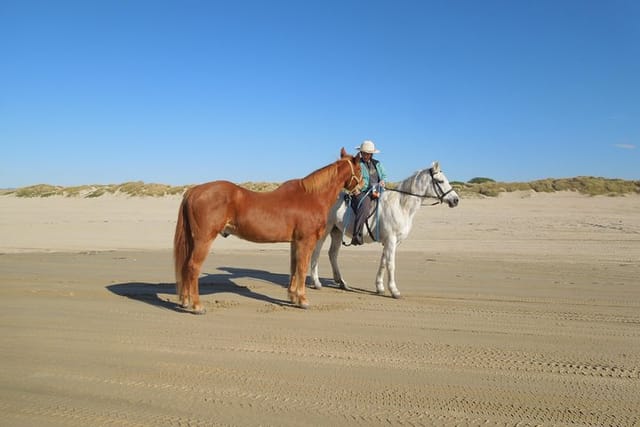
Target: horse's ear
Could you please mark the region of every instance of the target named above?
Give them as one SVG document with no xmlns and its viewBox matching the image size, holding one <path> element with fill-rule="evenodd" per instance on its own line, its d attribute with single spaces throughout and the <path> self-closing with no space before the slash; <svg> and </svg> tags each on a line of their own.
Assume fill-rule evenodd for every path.
<svg viewBox="0 0 640 427">
<path fill-rule="evenodd" d="M 348 154 L 344 147 L 341 148 L 340 157 L 343 158 L 344 158 L 348 156 Z"/>
<path fill-rule="evenodd" d="M 438 161 L 434 161 L 436 162 L 433 162 L 431 168 L 434 174 L 440 172 L 440 166 Z"/>
</svg>

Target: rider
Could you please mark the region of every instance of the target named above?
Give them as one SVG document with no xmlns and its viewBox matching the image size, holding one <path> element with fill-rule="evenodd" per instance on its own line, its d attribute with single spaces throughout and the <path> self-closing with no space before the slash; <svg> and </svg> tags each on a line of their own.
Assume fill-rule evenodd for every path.
<svg viewBox="0 0 640 427">
<path fill-rule="evenodd" d="M 361 159 L 361 166 L 363 182 L 362 190 L 354 195 L 351 200 L 351 205 L 355 212 L 354 227 L 351 245 L 359 245 L 363 244 L 363 237 L 362 233 L 364 224 L 371 209 L 372 200 L 379 197 L 379 188 L 384 188 L 385 184 L 386 176 L 385 170 L 382 164 L 377 160 L 373 159 L 373 154 L 381 152 L 376 149 L 373 141 L 369 140 L 364 140 L 360 146 L 355 148 L 360 151 Z"/>
</svg>

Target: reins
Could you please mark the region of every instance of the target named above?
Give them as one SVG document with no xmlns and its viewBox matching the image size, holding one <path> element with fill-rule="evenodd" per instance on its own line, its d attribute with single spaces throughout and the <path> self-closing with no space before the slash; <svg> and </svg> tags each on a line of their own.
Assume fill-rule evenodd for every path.
<svg viewBox="0 0 640 427">
<path fill-rule="evenodd" d="M 385 188 L 385 190 L 397 192 L 406 195 L 423 198 L 434 198 L 439 200 L 430 205 L 433 206 L 444 203 L 444 198 L 449 194 L 454 191 L 453 187 L 449 190 L 445 192 L 442 188 L 439 182 L 435 180 L 433 170 L 430 170 L 430 174 L 435 188 L 436 196 L 431 196 L 427 194 L 418 194 L 402 190 L 391 188 Z"/>
</svg>

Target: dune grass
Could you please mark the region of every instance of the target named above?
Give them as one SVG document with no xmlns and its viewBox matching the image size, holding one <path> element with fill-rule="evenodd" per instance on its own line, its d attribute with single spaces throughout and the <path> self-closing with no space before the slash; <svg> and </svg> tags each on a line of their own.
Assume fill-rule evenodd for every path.
<svg viewBox="0 0 640 427">
<path fill-rule="evenodd" d="M 0 195 L 13 195 L 26 198 L 37 197 L 48 197 L 55 196 L 70 197 L 93 198 L 109 194 L 114 195 L 123 195 L 131 197 L 160 197 L 174 195 L 181 195 L 190 185 L 176 186 L 154 183 L 147 183 L 139 181 L 121 183 L 120 184 L 98 185 L 88 185 L 67 187 L 45 184 L 41 184 L 14 189 L 0 191 Z M 248 182 L 239 185 L 254 191 L 268 191 L 277 187 L 278 183 L 267 183 L 263 182 L 257 183 Z"/>
<path fill-rule="evenodd" d="M 462 195 L 478 195 L 494 197 L 503 192 L 526 191 L 542 192 L 547 193 L 561 191 L 573 191 L 592 196 L 601 195 L 616 196 L 634 193 L 640 194 L 640 181 L 635 181 L 597 177 L 589 177 L 580 177 L 555 179 L 551 178 L 538 180 L 527 182 L 497 182 L 488 178 L 475 178 L 466 183 L 458 182 L 451 183 L 458 193 Z"/>
<path fill-rule="evenodd" d="M 90 198 L 99 197 L 108 194 L 119 194 L 134 197 L 160 197 L 169 195 L 182 194 L 188 186 L 172 186 L 163 184 L 149 183 L 145 183 L 141 181 L 128 182 L 117 185 L 88 185 L 68 187 L 56 186 L 45 184 L 41 184 L 19 188 L 14 190 L 4 190 L 1 194 L 12 194 L 18 197 L 47 197 L 54 196 L 75 197 Z"/>
<path fill-rule="evenodd" d="M 555 179 L 551 178 L 527 182 L 496 182 L 490 178 L 480 177 L 465 182 L 453 181 L 452 185 L 461 196 L 475 197 L 494 197 L 503 192 L 526 191 L 542 192 L 573 191 L 592 196 L 601 195 L 616 196 L 628 194 L 640 194 L 640 181 L 635 181 L 594 177 L 579 177 Z M 109 194 L 133 197 L 159 197 L 182 194 L 190 185 L 174 186 L 163 184 L 136 181 L 119 184 L 103 185 L 88 185 L 68 187 L 41 184 L 9 190 L 0 190 L 0 195 L 14 195 L 18 197 L 48 197 L 55 196 L 93 198 Z M 246 182 L 239 185 L 245 188 L 255 191 L 269 191 L 275 189 L 280 183 L 260 182 Z M 394 182 L 389 184 L 394 187 Z"/>
</svg>

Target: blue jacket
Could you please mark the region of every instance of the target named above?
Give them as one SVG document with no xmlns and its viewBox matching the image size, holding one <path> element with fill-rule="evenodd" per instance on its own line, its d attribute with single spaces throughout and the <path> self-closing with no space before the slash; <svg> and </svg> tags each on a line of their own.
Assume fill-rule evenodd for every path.
<svg viewBox="0 0 640 427">
<path fill-rule="evenodd" d="M 370 181 L 369 171 L 364 161 L 361 160 L 361 166 L 363 182 L 363 187 L 362 192 L 366 192 L 370 187 L 369 179 Z M 386 181 L 386 173 L 384 168 L 381 163 L 377 160 L 371 159 L 377 171 L 378 175 L 380 181 Z"/>
</svg>

